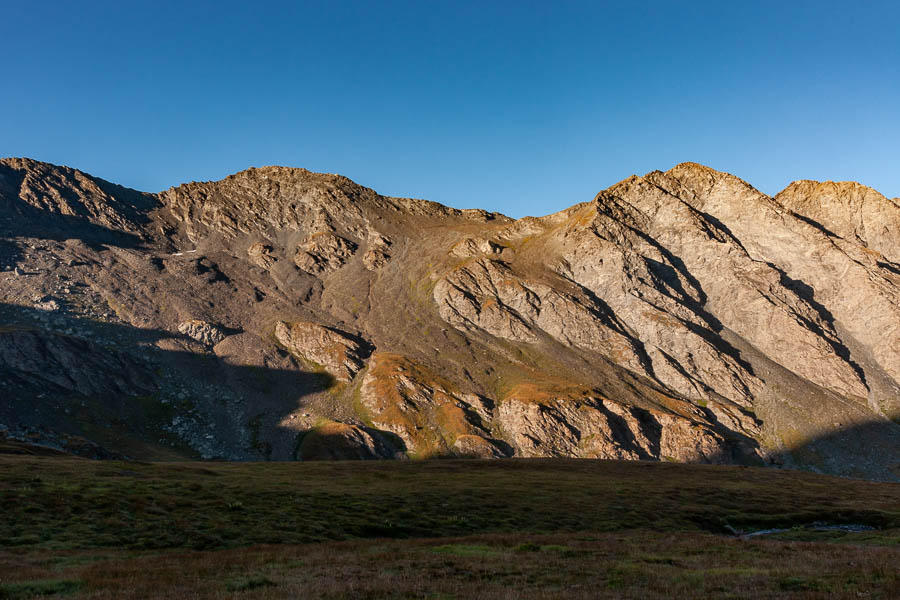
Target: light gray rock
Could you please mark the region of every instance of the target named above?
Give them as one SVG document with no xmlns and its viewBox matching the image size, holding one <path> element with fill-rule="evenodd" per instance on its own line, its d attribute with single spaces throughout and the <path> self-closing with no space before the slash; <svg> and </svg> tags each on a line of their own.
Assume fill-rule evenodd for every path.
<svg viewBox="0 0 900 600">
<path fill-rule="evenodd" d="M 497 410 L 497 423 L 516 450 L 517 455 L 532 457 L 574 457 L 634 460 L 645 459 L 724 463 L 730 461 L 731 455 L 725 440 L 697 413 L 690 419 L 670 413 L 648 414 L 641 410 L 622 406 L 610 401 L 592 397 L 580 398 L 553 397 L 539 401 L 525 395 L 514 395 L 499 403 Z"/>
<path fill-rule="evenodd" d="M 450 255 L 462 258 L 476 257 L 482 255 L 498 255 L 502 253 L 503 247 L 493 241 L 482 238 L 473 238 L 469 237 L 462 240 L 453 245 L 450 251 Z"/>
<path fill-rule="evenodd" d="M 370 228 L 368 232 L 367 249 L 362 258 L 363 264 L 367 270 L 372 271 L 379 269 L 385 265 L 390 259 L 390 246 L 393 244 L 389 238 Z"/>
<path fill-rule="evenodd" d="M 247 253 L 250 261 L 261 268 L 268 270 L 277 260 L 273 253 L 273 249 L 270 245 L 260 242 L 256 242 L 249 247 Z"/>
<path fill-rule="evenodd" d="M 340 381 L 349 382 L 364 365 L 363 347 L 349 335 L 336 329 L 309 322 L 289 322 L 278 321 L 275 326 L 275 339 L 293 354 L 302 360 L 313 363 L 323 368 Z"/>
<path fill-rule="evenodd" d="M 871 251 L 881 254 L 887 262 L 900 265 L 900 203 L 895 199 L 889 199 L 873 189 L 855 182 L 836 182 L 794 181 L 773 199 L 813 226 L 819 228 L 825 233 L 862 246 Z"/>
<path fill-rule="evenodd" d="M 302 270 L 312 274 L 326 273 L 337 269 L 346 263 L 349 258 L 356 252 L 358 246 L 353 242 L 329 232 L 321 231 L 312 235 L 300 245 L 294 258 L 295 264 Z"/>
<path fill-rule="evenodd" d="M 60 310 L 60 304 L 56 299 L 50 296 L 45 296 L 41 297 L 37 297 L 33 300 L 35 309 L 47 312 L 54 312 Z"/>
<path fill-rule="evenodd" d="M 226 338 L 227 334 L 220 328 L 212 324 L 201 320 L 194 319 L 182 322 L 178 326 L 178 331 L 190 338 L 206 346 L 210 347 L 214 346 Z"/>
</svg>

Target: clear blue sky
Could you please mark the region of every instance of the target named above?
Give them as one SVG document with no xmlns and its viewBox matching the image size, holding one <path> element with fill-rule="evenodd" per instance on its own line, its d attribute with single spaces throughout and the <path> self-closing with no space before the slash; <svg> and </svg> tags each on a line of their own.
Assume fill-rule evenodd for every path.
<svg viewBox="0 0 900 600">
<path fill-rule="evenodd" d="M 215 179 L 250 166 L 277 164 L 341 173 L 384 194 L 427 198 L 458 207 L 482 207 L 516 216 L 549 213 L 583 200 L 627 176 L 694 160 L 738 175 L 770 195 L 795 179 L 860 180 L 891 197 L 900 196 L 900 10 L 898 2 L 767 1 L 483 2 L 262 2 L 0 1 L 0 112 L 0 156 L 24 156 L 72 166 L 140 190 L 157 191 L 185 181 Z"/>
</svg>

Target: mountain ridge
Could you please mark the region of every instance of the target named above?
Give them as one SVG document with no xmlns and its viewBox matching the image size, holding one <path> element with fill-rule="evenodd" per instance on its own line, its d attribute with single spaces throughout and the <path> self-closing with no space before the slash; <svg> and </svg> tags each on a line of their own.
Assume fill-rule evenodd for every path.
<svg viewBox="0 0 900 600">
<path fill-rule="evenodd" d="M 795 182 L 771 198 L 737 177 L 692 162 L 624 179 L 587 201 L 549 215 L 516 219 L 478 209 L 453 209 L 430 201 L 387 197 L 339 176 L 286 167 L 250 168 L 217 181 L 185 183 L 156 194 L 136 192 L 84 174 L 27 159 L 1 159 L 0 195 L 9 215 L 0 227 L 0 255 L 7 270 L 0 323 L 32 329 L 29 337 L 0 330 L 0 369 L 19 391 L 0 407 L 0 422 L 10 436 L 86 440 L 111 452 L 233 458 L 307 459 L 316 457 L 571 456 L 715 462 L 775 462 L 836 473 L 896 479 L 900 404 L 900 271 L 891 201 L 869 188 Z M 79 380 L 112 377 L 109 365 L 133 368 L 117 385 L 86 393 Z M 72 338 L 97 374 L 50 359 L 68 354 Z M 39 348 L 26 360 L 15 351 L 27 338 Z M 832 210 L 810 212 L 816 197 L 831 202 Z M 119 442 L 91 432 L 108 423 Z M 860 209 L 848 215 L 834 208 L 843 199 Z M 62 417 L 77 404 L 83 414 L 74 420 Z M 65 376 L 41 393 L 60 368 Z M 21 400 L 44 392 L 47 401 Z M 870 423 L 878 435 L 859 433 Z"/>
<path fill-rule="evenodd" d="M 23 166 L 27 168 L 41 166 L 64 170 L 87 177 L 93 180 L 146 196 L 158 196 L 183 188 L 206 185 L 239 179 L 249 173 L 258 172 L 277 174 L 296 172 L 315 177 L 328 178 L 362 190 L 374 192 L 372 188 L 365 186 L 342 174 L 312 171 L 303 167 L 292 167 L 280 165 L 252 166 L 230 174 L 218 180 L 193 180 L 174 185 L 155 193 L 126 187 L 92 175 L 75 167 L 51 163 L 24 157 L 0 157 L 0 163 Z M 869 192 L 894 205 L 900 205 L 900 197 L 890 198 L 880 192 L 875 188 L 854 180 L 828 180 L 798 179 L 790 182 L 780 191 L 769 197 L 773 200 L 793 188 L 804 186 L 822 187 L 827 186 L 842 188 L 860 189 Z M 675 171 L 694 170 L 730 178 L 763 194 L 750 183 L 730 173 L 692 161 L 685 161 L 675 165 L 666 171 L 654 170 L 643 175 L 633 174 L 617 182 L 595 194 L 594 199 L 605 191 L 612 189 L 630 180 L 657 174 L 671 174 Z M 398 200 L 417 201 L 438 205 L 450 210 L 466 212 L 485 213 L 513 220 L 543 218 L 570 210 L 589 201 L 579 202 L 555 212 L 536 216 L 531 215 L 518 218 L 510 217 L 502 213 L 478 208 L 456 208 L 423 198 L 383 196 Z"/>
</svg>

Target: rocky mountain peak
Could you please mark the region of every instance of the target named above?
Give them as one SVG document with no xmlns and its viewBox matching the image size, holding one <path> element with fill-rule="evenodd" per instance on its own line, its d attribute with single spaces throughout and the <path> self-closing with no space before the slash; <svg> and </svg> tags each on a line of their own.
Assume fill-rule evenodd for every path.
<svg viewBox="0 0 900 600">
<path fill-rule="evenodd" d="M 42 430 L 49 444 L 75 436 L 122 455 L 288 459 L 317 457 L 564 456 L 716 462 L 769 462 L 879 478 L 895 478 L 900 447 L 900 258 L 897 204 L 862 185 L 797 182 L 773 199 L 738 178 L 691 162 L 625 179 L 586 202 L 545 217 L 514 219 L 477 209 L 458 210 L 427 201 L 383 196 L 344 177 L 282 167 L 252 168 L 216 181 L 187 183 L 154 195 L 128 190 L 72 169 L 21 159 L 0 161 L 0 204 L 6 209 L 0 241 L 0 384 L 0 424 L 15 435 Z"/>
<path fill-rule="evenodd" d="M 814 224 L 832 237 L 853 240 L 868 249 L 880 253 L 892 263 L 900 263 L 900 203 L 886 197 L 870 187 L 854 182 L 842 182 L 801 180 L 793 182 L 774 197 L 777 202 L 809 222 Z"/>
<path fill-rule="evenodd" d="M 21 223 L 28 223 L 30 227 L 47 228 L 62 225 L 83 231 L 92 228 L 99 234 L 121 233 L 136 235 L 142 230 L 146 212 L 156 205 L 155 196 L 120 186 L 86 174 L 78 170 L 24 158 L 0 158 L 0 198 L 9 217 Z"/>
</svg>

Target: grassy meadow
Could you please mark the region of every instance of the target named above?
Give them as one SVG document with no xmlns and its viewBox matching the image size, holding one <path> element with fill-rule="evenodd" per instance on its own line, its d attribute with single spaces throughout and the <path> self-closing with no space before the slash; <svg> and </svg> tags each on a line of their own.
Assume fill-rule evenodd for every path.
<svg viewBox="0 0 900 600">
<path fill-rule="evenodd" d="M 0 598 L 583 598 L 610 597 L 893 598 L 900 589 L 900 486 L 773 469 L 585 460 L 542 460 L 255 463 L 169 463 L 103 462 L 48 456 L 0 455 Z M 842 524 L 865 526 L 861 532 L 811 527 Z M 770 527 L 785 531 L 755 538 L 743 535 Z"/>
</svg>

